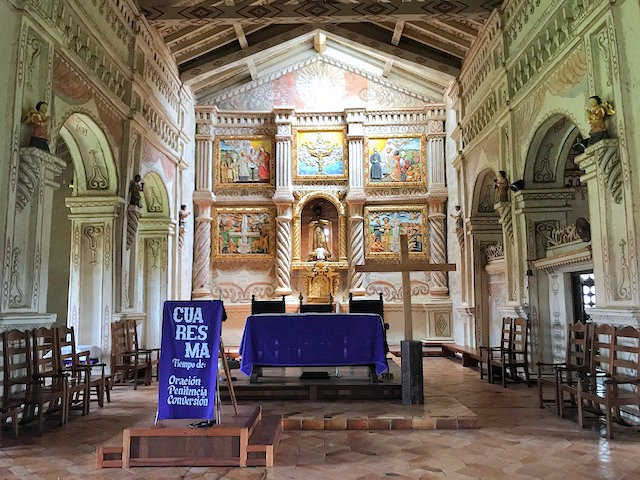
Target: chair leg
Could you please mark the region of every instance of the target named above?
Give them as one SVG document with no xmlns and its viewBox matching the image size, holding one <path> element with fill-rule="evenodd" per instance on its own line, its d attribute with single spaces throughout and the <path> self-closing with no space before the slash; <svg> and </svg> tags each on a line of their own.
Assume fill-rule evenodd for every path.
<svg viewBox="0 0 640 480">
<path fill-rule="evenodd" d="M 578 390 L 576 397 L 577 398 L 578 410 L 578 419 L 580 428 L 584 428 L 584 405 L 580 390 Z"/>
<path fill-rule="evenodd" d="M 39 402 L 38 407 L 38 436 L 41 436 L 43 432 L 44 414 L 44 404 Z"/>
<path fill-rule="evenodd" d="M 105 381 L 101 381 L 96 387 L 98 399 L 98 404 L 100 408 L 103 408 L 104 406 L 105 385 Z"/>
<path fill-rule="evenodd" d="M 506 372 L 506 365 L 504 355 L 502 358 L 502 379 L 503 387 L 505 388 L 507 387 Z"/>
<path fill-rule="evenodd" d="M 562 419 L 563 417 L 564 419 L 564 391 L 560 388 L 558 386 L 558 413 Z"/>
<path fill-rule="evenodd" d="M 12 427 L 14 435 L 16 439 L 19 437 L 19 429 L 18 414 L 18 410 L 16 409 L 12 411 L 12 417 L 11 415 L 12 421 Z"/>
<path fill-rule="evenodd" d="M 538 375 L 537 388 L 538 392 L 539 408 L 544 408 L 543 398 L 543 394 L 541 378 L 542 375 L 540 366 L 538 366 Z"/>
<path fill-rule="evenodd" d="M 138 363 L 136 358 L 136 362 L 134 364 L 134 390 L 137 390 L 138 382 Z"/>
<path fill-rule="evenodd" d="M 528 387 L 530 387 L 532 386 L 529 372 L 528 365 L 525 361 L 524 367 L 525 379 L 525 381 Z"/>
<path fill-rule="evenodd" d="M 612 413 L 612 409 L 608 402 L 605 406 L 606 408 L 605 417 L 606 415 L 606 424 L 607 438 L 612 440 L 613 436 L 613 428 Z"/>
<path fill-rule="evenodd" d="M 110 403 L 111 401 L 110 390 L 111 392 L 111 380 L 106 380 L 105 378 L 105 390 L 107 402 Z"/>
</svg>

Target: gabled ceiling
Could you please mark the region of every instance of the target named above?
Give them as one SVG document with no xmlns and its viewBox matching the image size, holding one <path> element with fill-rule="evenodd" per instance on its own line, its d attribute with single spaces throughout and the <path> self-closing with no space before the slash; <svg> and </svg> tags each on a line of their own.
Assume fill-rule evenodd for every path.
<svg viewBox="0 0 640 480">
<path fill-rule="evenodd" d="M 353 0 L 139 0 L 143 12 L 160 33 L 176 59 L 182 80 L 191 86 L 198 98 L 255 80 L 319 54 L 339 56 L 341 61 L 364 62 L 386 79 L 403 87 L 431 97 L 441 96 L 450 81 L 459 74 L 462 61 L 487 17 L 502 1 L 480 0 L 446 1 L 394 0 L 365 1 Z"/>
</svg>

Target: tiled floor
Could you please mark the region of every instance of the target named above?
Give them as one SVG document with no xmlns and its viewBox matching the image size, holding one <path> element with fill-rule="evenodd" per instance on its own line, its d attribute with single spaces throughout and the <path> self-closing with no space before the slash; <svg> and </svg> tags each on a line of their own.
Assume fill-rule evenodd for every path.
<svg viewBox="0 0 640 480">
<path fill-rule="evenodd" d="M 620 427 L 615 430 L 616 439 L 610 442 L 598 435 L 597 428 L 581 431 L 574 421 L 558 419 L 552 409 L 541 410 L 537 407 L 535 387 L 517 386 L 507 389 L 481 382 L 476 372 L 448 359 L 425 358 L 425 377 L 428 394 L 454 398 L 480 417 L 480 430 L 383 431 L 379 432 L 357 431 L 289 431 L 284 433 L 274 468 L 165 468 L 109 469 L 95 471 L 95 447 L 104 443 L 117 444 L 121 429 L 153 416 L 155 409 L 155 389 L 151 387 L 134 392 L 129 389 L 116 389 L 112 404 L 86 418 L 75 417 L 62 429 L 52 425 L 42 438 L 34 437 L 30 427 L 17 445 L 5 435 L 7 445 L 0 450 L 0 479 L 60 480 L 133 479 L 380 479 L 384 478 L 417 479 L 558 479 L 640 479 L 640 433 Z"/>
</svg>

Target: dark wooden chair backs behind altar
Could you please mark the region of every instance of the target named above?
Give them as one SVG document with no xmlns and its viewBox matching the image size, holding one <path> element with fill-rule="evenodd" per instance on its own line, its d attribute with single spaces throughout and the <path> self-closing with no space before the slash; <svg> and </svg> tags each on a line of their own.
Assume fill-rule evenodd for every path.
<svg viewBox="0 0 640 480">
<path fill-rule="evenodd" d="M 304 297 L 300 292 L 299 299 L 299 313 L 334 313 L 335 309 L 333 302 L 333 297 L 331 294 L 329 298 L 329 303 L 310 303 L 304 304 L 303 301 Z"/>
<path fill-rule="evenodd" d="M 389 324 L 384 321 L 384 305 L 382 292 L 379 295 L 379 299 L 373 299 L 353 300 L 353 294 L 349 293 L 349 313 L 371 313 L 380 315 L 383 321 L 384 331 L 384 337 L 385 351 L 389 352 L 386 332 L 389 328 Z"/>
<path fill-rule="evenodd" d="M 286 309 L 285 296 L 283 295 L 280 300 L 256 300 L 255 295 L 252 295 L 251 306 L 251 314 L 278 313 L 285 313 Z"/>
</svg>

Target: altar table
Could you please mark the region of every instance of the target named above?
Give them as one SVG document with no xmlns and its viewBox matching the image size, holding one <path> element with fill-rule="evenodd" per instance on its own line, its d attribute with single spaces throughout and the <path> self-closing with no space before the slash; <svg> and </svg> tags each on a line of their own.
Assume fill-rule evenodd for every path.
<svg viewBox="0 0 640 480">
<path fill-rule="evenodd" d="M 387 370 L 384 342 L 384 327 L 381 317 L 375 314 L 323 313 L 306 313 L 304 314 L 259 314 L 248 317 L 240 347 L 241 361 L 241 371 L 250 377 L 255 367 L 365 366 L 371 366 L 377 375 Z"/>
</svg>

